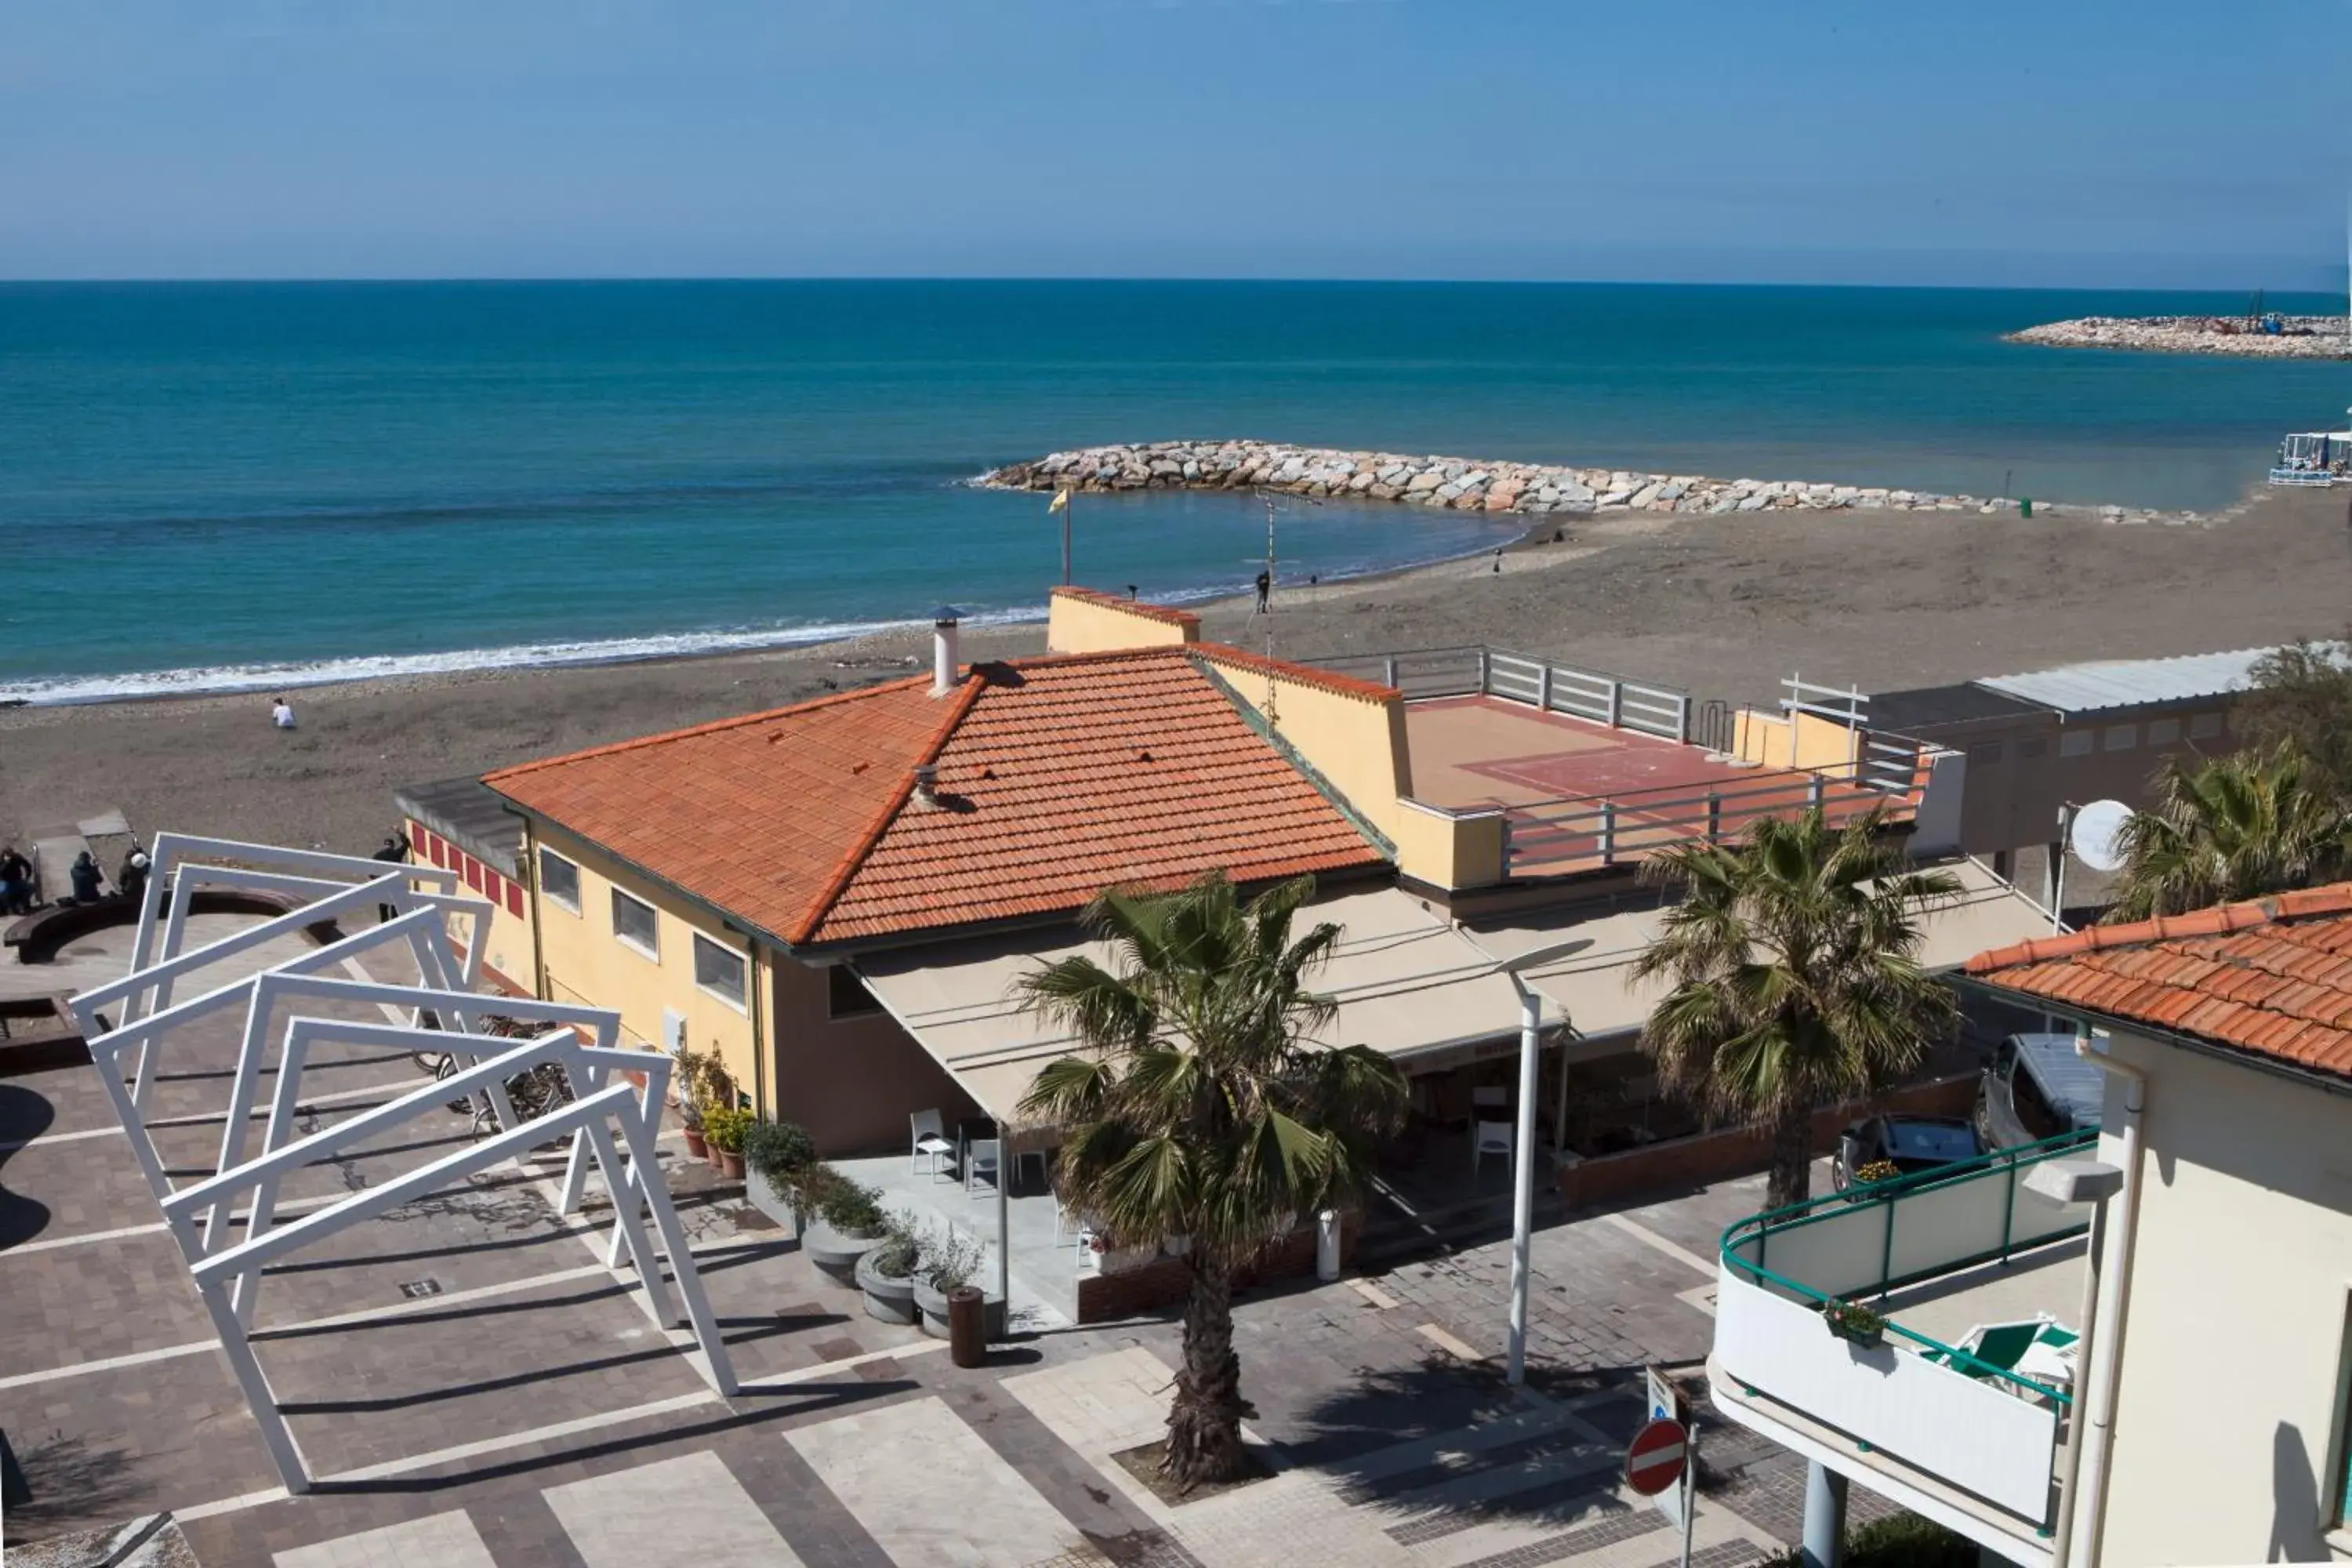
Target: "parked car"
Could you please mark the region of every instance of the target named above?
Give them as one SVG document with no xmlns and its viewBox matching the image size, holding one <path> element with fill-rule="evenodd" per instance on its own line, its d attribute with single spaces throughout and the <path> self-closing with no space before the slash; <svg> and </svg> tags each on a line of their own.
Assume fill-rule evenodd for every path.
<svg viewBox="0 0 2352 1568">
<path fill-rule="evenodd" d="M 1909 1176 L 1974 1158 L 1985 1152 L 1976 1128 L 1967 1119 L 1879 1114 L 1853 1122 L 1842 1133 L 1832 1161 L 1832 1178 L 1834 1188 L 1843 1193 L 1856 1183 L 1856 1173 L 1876 1163 L 1892 1163 L 1900 1175 Z"/>
<path fill-rule="evenodd" d="M 1977 1130 L 1991 1148 L 2011 1148 L 2099 1125 L 2104 1092 L 2103 1074 L 2075 1055 L 2074 1035 L 2064 1033 L 2021 1033 L 2002 1039 L 1982 1077 L 1976 1115 Z"/>
</svg>

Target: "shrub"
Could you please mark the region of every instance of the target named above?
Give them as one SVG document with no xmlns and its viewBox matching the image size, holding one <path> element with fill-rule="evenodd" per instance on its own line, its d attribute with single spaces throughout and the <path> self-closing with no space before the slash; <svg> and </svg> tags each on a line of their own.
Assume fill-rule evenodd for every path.
<svg viewBox="0 0 2352 1568">
<path fill-rule="evenodd" d="M 704 1136 L 710 1146 L 726 1153 L 740 1153 L 743 1150 L 746 1133 L 755 1120 L 748 1110 L 723 1105 L 705 1108 L 702 1114 Z"/>
<path fill-rule="evenodd" d="M 845 1236 L 873 1236 L 885 1230 L 887 1220 L 880 1204 L 880 1192 L 827 1169 L 832 1179 L 825 1184 L 818 1209 L 827 1226 Z"/>
<path fill-rule="evenodd" d="M 748 1165 L 780 1191 L 787 1189 L 796 1176 L 814 1163 L 814 1143 L 805 1131 L 795 1123 L 755 1121 L 743 1135 L 742 1151 Z"/>
<path fill-rule="evenodd" d="M 892 1210 L 884 1217 L 881 1226 L 884 1240 L 867 1255 L 868 1267 L 876 1276 L 891 1279 L 905 1279 L 915 1273 L 921 1255 L 922 1244 L 911 1215 L 902 1210 Z"/>
<path fill-rule="evenodd" d="M 1903 1512 L 1849 1530 L 1841 1561 L 1844 1568 L 1976 1568 L 1980 1560 L 1975 1542 L 1916 1514 Z M 1763 1568 L 1799 1568 L 1802 1553 L 1794 1548 L 1763 1564 Z"/>
<path fill-rule="evenodd" d="M 978 1240 L 951 1226 L 943 1233 L 925 1236 L 919 1272 L 929 1288 L 944 1295 L 969 1282 L 979 1268 L 984 1253 Z"/>
</svg>

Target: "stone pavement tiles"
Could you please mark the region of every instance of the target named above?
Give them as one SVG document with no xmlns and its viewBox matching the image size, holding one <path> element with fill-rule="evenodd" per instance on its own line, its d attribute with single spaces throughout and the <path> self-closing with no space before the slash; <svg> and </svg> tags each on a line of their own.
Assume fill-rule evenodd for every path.
<svg viewBox="0 0 2352 1568">
<path fill-rule="evenodd" d="M 537 1534 L 515 1498 L 491 1499 L 277 1551 L 275 1568 L 386 1568 L 420 1562 L 469 1568 L 637 1568 L 672 1563 L 715 1568 L 781 1563 L 788 1568 L 1065 1568 L 1112 1563 L 1147 1568 L 1297 1568 L 1302 1562 L 1420 1568 L 1664 1568 L 1678 1545 L 1664 1519 L 1616 1484 L 1619 1450 L 1569 1402 L 1529 1399 L 1468 1428 L 1387 1445 L 1330 1465 L 1286 1464 L 1287 1455 L 1264 1449 L 1278 1471 L 1268 1479 L 1171 1506 L 1131 1477 L 1113 1456 L 1160 1432 L 1170 1369 L 1148 1348 L 1133 1345 L 935 1392 L 923 1390 L 779 1431 L 746 1427 L 706 1447 L 536 1489 Z M 1695 1563 L 1719 1568 L 1757 1561 L 1770 1549 L 1763 1534 L 1726 1509 L 1703 1503 L 1696 1523 Z M 798 1479 L 773 1468 L 798 1459 Z"/>
</svg>

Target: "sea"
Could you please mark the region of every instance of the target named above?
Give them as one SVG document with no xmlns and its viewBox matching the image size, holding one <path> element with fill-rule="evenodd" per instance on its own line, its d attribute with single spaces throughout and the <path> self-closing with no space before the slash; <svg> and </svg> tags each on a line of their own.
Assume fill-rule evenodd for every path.
<svg viewBox="0 0 2352 1568">
<path fill-rule="evenodd" d="M 1336 447 L 2202 510 L 2229 503 L 2257 483 L 2283 431 L 2326 427 L 2352 400 L 2352 366 L 2042 349 L 2001 342 L 2006 331 L 2081 314 L 2237 313 L 2242 297 L 2185 294 L 1528 284 L 849 280 L 0 285 L 0 701 L 74 702 L 484 668 L 614 660 L 782 645 L 927 620 L 945 602 L 979 622 L 1035 616 L 1060 567 L 1060 528 L 1041 497 L 974 489 L 981 469 L 1066 447 L 1124 440 L 1245 437 Z M 1078 581 L 1171 599 L 1239 589 L 1266 552 L 1268 516 L 1246 495 L 1080 499 L 1071 530 Z M 1515 526 L 1419 509 L 1285 501 L 1273 520 L 1283 580 L 1368 573 L 1491 549 Z M 2322 311 L 2341 302 L 2273 296 L 2273 308 Z"/>
</svg>

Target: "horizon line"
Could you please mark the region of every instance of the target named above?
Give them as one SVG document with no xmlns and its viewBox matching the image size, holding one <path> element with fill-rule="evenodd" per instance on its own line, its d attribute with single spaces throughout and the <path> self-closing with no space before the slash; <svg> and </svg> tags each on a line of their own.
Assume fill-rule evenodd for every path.
<svg viewBox="0 0 2352 1568">
<path fill-rule="evenodd" d="M 1144 274 L 689 273 L 667 274 L 516 274 L 275 276 L 268 275 L 0 277 L 0 289 L 23 288 L 380 287 L 451 286 L 840 284 L 1105 285 L 1219 287 L 1234 285 L 1385 288 L 1628 288 L 1666 289 L 1873 290 L 1952 293 L 2116 294 L 2230 296 L 2257 294 L 2335 299 L 2333 285 L 2274 288 L 2201 285 L 1995 284 L 1719 280 L 1594 278 L 1361 277 L 1291 275 L 1160 276 Z"/>
</svg>

